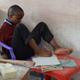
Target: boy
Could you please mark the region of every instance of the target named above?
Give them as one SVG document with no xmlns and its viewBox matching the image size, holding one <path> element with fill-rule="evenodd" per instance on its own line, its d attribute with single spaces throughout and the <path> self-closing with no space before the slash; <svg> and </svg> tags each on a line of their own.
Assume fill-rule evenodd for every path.
<svg viewBox="0 0 80 80">
<path fill-rule="evenodd" d="M 6 44 L 10 46 L 11 46 L 12 38 L 13 33 L 15 28 L 17 24 L 18 23 L 19 23 L 24 15 L 24 10 L 23 12 L 22 8 L 17 5 L 15 5 L 11 6 L 8 10 L 8 17 L 4 22 L 0 29 L 0 41 L 1 41 Z M 10 57 L 10 55 L 8 53 L 8 49 L 7 51 L 4 47 L 3 49 L 2 47 L 3 53 L 4 54 L 8 56 L 9 59 Z"/>
<path fill-rule="evenodd" d="M 62 52 L 69 52 L 72 50 L 70 49 L 58 49 L 60 48 L 59 44 L 58 46 L 54 38 L 54 37 L 48 28 L 48 26 L 43 22 L 41 22 L 34 28 L 32 32 L 29 32 L 29 31 L 25 25 L 21 23 L 20 22 L 24 15 L 24 10 L 23 12 L 22 8 L 17 5 L 14 5 L 10 7 L 8 11 L 8 19 L 6 19 L 6 20 L 1 28 L 0 33 L 0 38 L 1 36 L 0 40 L 6 44 L 10 46 L 11 46 L 11 43 L 13 48 L 13 49 L 17 59 L 22 60 L 26 60 L 27 58 L 27 60 L 31 58 L 31 57 L 35 55 L 42 56 L 51 56 L 51 52 L 45 49 L 41 48 L 38 46 L 41 41 L 41 37 L 42 38 L 49 43 L 55 48 L 55 53 Z M 10 57 L 10 56 L 6 50 L 4 50 L 8 57 L 9 59 Z M 5 28 L 5 32 L 4 30 Z M 14 31 L 14 35 L 13 33 Z"/>
</svg>

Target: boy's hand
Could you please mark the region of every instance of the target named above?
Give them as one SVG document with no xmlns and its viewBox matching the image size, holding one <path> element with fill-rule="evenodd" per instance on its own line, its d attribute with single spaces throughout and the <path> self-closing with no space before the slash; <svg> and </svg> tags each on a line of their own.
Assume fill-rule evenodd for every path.
<svg viewBox="0 0 80 80">
<path fill-rule="evenodd" d="M 74 50 L 71 48 L 60 48 L 56 50 L 55 49 L 55 54 L 69 54 Z"/>
<path fill-rule="evenodd" d="M 42 48 L 40 48 L 35 52 L 37 56 L 46 57 L 52 56 L 51 51 L 46 50 Z"/>
</svg>

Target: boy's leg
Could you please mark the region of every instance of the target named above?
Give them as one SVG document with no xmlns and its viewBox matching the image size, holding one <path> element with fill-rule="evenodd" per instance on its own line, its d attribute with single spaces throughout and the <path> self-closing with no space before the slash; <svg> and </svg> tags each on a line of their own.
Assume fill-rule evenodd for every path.
<svg viewBox="0 0 80 80">
<path fill-rule="evenodd" d="M 40 42 L 42 37 L 45 41 L 50 42 L 52 40 L 53 36 L 48 27 L 46 23 L 42 22 L 41 22 L 33 29 L 32 33 L 33 37 L 37 43 L 38 45 Z"/>
<path fill-rule="evenodd" d="M 28 44 L 28 40 L 27 39 L 30 34 L 29 30 L 27 28 L 24 24 L 21 24 L 17 25 L 17 26 L 14 32 L 12 43 L 13 48 L 16 58 L 20 60 L 31 59 L 29 58 L 33 55 L 32 50 L 27 44 Z M 27 54 L 26 55 L 26 53 L 27 53 Z"/>
</svg>

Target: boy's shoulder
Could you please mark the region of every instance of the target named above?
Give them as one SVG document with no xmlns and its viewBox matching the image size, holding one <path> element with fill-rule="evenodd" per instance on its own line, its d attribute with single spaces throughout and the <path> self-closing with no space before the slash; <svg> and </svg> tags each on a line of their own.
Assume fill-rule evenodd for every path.
<svg viewBox="0 0 80 80">
<path fill-rule="evenodd" d="M 2 24 L 0 29 L 3 30 L 12 30 L 16 27 L 7 23 L 8 22 L 3 22 L 3 24 Z"/>
<path fill-rule="evenodd" d="M 3 23 L 1 26 L 1 28 L 5 28 L 10 26 L 8 23 L 4 22 Z"/>
</svg>

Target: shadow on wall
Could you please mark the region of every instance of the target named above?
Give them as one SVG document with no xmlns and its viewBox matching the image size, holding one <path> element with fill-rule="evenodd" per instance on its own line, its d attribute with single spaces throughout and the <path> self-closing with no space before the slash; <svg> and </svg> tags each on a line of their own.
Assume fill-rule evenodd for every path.
<svg viewBox="0 0 80 80">
<path fill-rule="evenodd" d="M 2 24 L 4 20 L 7 16 L 6 12 L 5 12 L 1 10 L 0 11 L 0 27 L 1 25 Z"/>
</svg>

